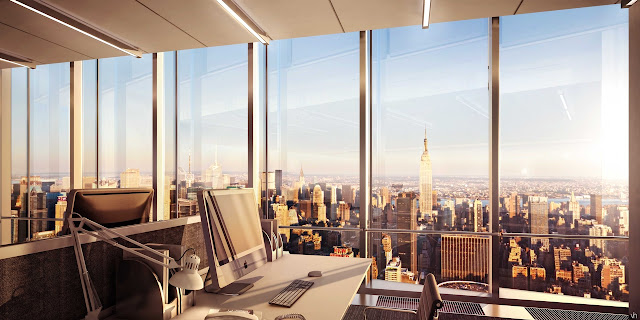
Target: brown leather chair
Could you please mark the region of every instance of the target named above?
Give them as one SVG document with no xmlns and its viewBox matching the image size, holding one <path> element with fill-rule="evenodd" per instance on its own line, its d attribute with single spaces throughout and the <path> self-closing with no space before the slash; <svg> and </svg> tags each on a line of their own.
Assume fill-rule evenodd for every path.
<svg viewBox="0 0 640 320">
<path fill-rule="evenodd" d="M 438 309 L 442 308 L 444 304 L 438 290 L 437 283 L 434 274 L 428 274 L 426 277 L 424 286 L 420 298 L 418 309 L 417 311 L 411 310 L 380 307 L 368 307 L 364 309 L 364 318 L 367 319 L 367 311 L 374 309 L 381 310 L 385 310 L 389 312 L 395 312 L 406 313 L 415 315 L 412 319 L 421 320 L 433 320 L 438 318 Z"/>
<path fill-rule="evenodd" d="M 67 209 L 64 215 L 64 222 L 61 234 L 66 234 L 70 233 L 67 218 L 74 213 L 77 213 L 84 217 L 108 228 L 118 227 L 149 222 L 153 196 L 153 189 L 139 188 L 123 188 L 119 189 L 74 189 L 70 191 L 67 197 Z"/>
</svg>

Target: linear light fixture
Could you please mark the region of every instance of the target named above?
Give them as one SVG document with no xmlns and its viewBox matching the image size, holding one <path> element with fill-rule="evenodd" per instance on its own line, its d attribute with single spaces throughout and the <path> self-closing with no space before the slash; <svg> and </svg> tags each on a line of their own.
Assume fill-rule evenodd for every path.
<svg viewBox="0 0 640 320">
<path fill-rule="evenodd" d="M 569 112 L 567 103 L 564 96 L 564 93 L 560 92 L 559 94 L 562 104 L 567 116 L 570 121 L 572 120 L 572 118 Z"/>
<path fill-rule="evenodd" d="M 0 61 L 8 62 L 9 63 L 24 67 L 28 68 L 35 69 L 35 66 L 30 66 L 14 61 L 13 61 L 6 59 L 0 57 Z"/>
<path fill-rule="evenodd" d="M 83 34 L 101 42 L 112 47 L 129 55 L 136 57 L 141 58 L 141 55 L 120 47 L 96 36 L 90 33 L 80 29 L 72 25 L 50 15 L 37 9 L 22 2 L 17 0 L 9 0 L 12 2 L 32 11 L 67 27 Z"/>
<path fill-rule="evenodd" d="M 426 29 L 429 27 L 430 13 L 431 4 L 431 0 L 424 0 L 423 11 L 422 29 Z"/>
<path fill-rule="evenodd" d="M 252 26 L 250 26 L 248 22 L 244 19 L 223 0 L 217 0 L 218 3 L 237 21 L 242 25 L 263 44 L 268 44 L 268 40 L 257 32 Z M 248 17 L 245 18 L 248 20 Z"/>
<path fill-rule="evenodd" d="M 638 1 L 639 0 L 622 0 L 621 3 L 622 7 L 624 8 L 628 8 L 630 7 Z"/>
</svg>

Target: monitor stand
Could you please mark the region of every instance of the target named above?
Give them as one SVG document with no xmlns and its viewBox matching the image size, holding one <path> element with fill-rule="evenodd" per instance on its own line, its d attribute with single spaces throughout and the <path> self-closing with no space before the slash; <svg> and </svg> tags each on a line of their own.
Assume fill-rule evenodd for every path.
<svg viewBox="0 0 640 320">
<path fill-rule="evenodd" d="M 222 288 L 211 288 L 214 286 L 208 286 L 204 291 L 211 293 L 225 295 L 234 295 L 232 296 L 240 295 L 252 288 L 255 285 L 252 283 L 248 283 L 234 282 Z"/>
</svg>

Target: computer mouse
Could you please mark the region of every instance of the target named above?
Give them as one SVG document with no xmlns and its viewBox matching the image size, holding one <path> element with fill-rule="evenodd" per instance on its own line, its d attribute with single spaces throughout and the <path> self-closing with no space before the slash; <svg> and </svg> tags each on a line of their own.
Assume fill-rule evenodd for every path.
<svg viewBox="0 0 640 320">
<path fill-rule="evenodd" d="M 311 271 L 308 273 L 308 277 L 320 277 L 322 276 L 322 272 L 320 271 Z"/>
</svg>

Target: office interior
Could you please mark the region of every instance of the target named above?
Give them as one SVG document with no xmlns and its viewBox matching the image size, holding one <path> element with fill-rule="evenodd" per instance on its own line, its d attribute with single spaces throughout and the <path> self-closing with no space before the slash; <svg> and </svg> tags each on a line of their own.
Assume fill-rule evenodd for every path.
<svg viewBox="0 0 640 320">
<path fill-rule="evenodd" d="M 634 0 L 314 0 L 287 1 L 223 0 L 162 1 L 0 0 L 0 319 L 206 319 L 306 319 L 636 319 L 640 311 L 640 277 L 634 271 L 640 264 L 640 222 L 630 214 L 640 201 L 640 89 L 640 5 Z M 288 308 L 277 304 L 274 297 L 298 279 L 309 285 Z"/>
</svg>

